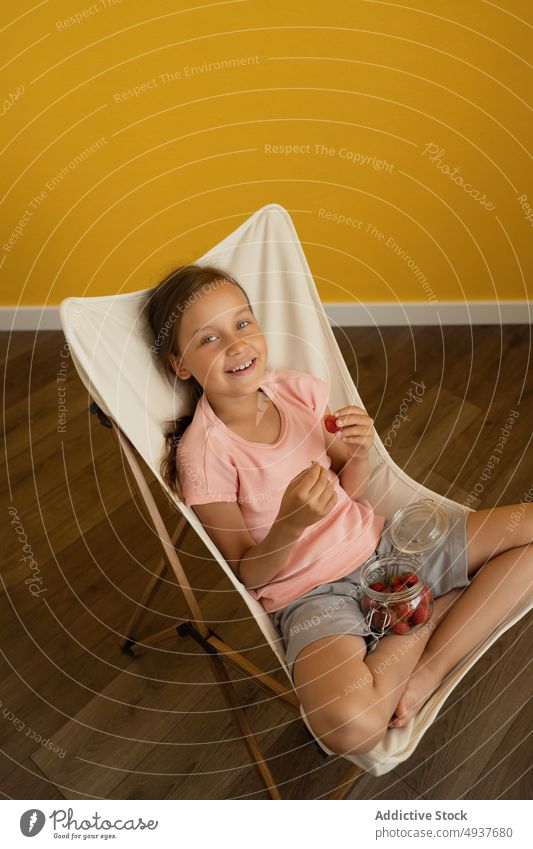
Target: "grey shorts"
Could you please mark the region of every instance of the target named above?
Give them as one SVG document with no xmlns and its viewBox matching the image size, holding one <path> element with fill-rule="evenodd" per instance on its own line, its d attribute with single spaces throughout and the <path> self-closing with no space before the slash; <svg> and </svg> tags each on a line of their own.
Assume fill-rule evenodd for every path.
<svg viewBox="0 0 533 849">
<path fill-rule="evenodd" d="M 283 640 L 288 668 L 292 678 L 294 663 L 299 653 L 311 643 L 326 636 L 341 635 L 359 635 L 364 637 L 367 645 L 367 653 L 374 651 L 381 637 L 371 632 L 358 599 L 359 577 L 365 562 L 339 580 L 319 585 L 284 607 L 269 614 L 274 626 Z M 435 550 L 420 555 L 428 583 L 435 598 L 445 594 L 453 588 L 468 586 L 472 581 L 468 576 L 466 526 L 469 511 L 461 510 L 442 505 L 449 518 L 449 532 L 443 543 Z M 386 522 L 377 549 L 371 557 L 388 555 L 395 550 L 388 533 L 389 523 Z"/>
</svg>

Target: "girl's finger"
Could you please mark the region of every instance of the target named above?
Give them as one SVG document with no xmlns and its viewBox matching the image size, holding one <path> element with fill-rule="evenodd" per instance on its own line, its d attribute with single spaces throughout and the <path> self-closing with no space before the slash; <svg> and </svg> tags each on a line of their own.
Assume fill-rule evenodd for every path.
<svg viewBox="0 0 533 849">
<path fill-rule="evenodd" d="M 367 415 L 366 411 L 363 408 L 354 405 L 340 408 L 332 413 L 336 417 L 350 414 L 355 413 L 360 414 Z"/>
<path fill-rule="evenodd" d="M 357 425 L 361 426 L 365 425 L 369 427 L 373 426 L 373 420 L 371 419 L 366 415 L 354 415 L 342 416 L 335 419 L 336 423 L 339 427 L 351 425 Z"/>
<path fill-rule="evenodd" d="M 365 426 L 357 425 L 352 425 L 350 426 L 345 426 L 341 429 L 340 433 L 341 437 L 358 435 L 369 436 L 371 433 L 371 429 Z"/>
</svg>

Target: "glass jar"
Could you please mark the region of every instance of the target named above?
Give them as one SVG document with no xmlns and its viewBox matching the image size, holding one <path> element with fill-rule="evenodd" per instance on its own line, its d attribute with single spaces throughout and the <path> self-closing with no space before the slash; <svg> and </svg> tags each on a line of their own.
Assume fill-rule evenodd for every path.
<svg viewBox="0 0 533 849">
<path fill-rule="evenodd" d="M 417 555 L 435 548 L 443 543 L 449 531 L 449 524 L 447 515 L 437 503 L 431 499 L 421 499 L 397 511 L 394 515 L 390 524 L 389 531 L 392 543 L 397 550 L 412 555 Z"/>
<path fill-rule="evenodd" d="M 360 579 L 361 597 L 361 605 L 371 631 L 379 636 L 412 633 L 428 622 L 433 612 L 433 597 L 424 575 L 424 567 L 419 559 L 402 553 L 394 553 L 383 557 L 377 555 L 366 563 L 362 570 Z"/>
<path fill-rule="evenodd" d="M 425 570 L 420 555 L 440 546 L 448 535 L 450 528 L 447 514 L 434 499 L 421 499 L 395 512 L 389 526 L 388 531 L 395 551 L 384 557 L 374 556 L 363 568 L 360 581 L 361 604 L 368 624 L 372 631 L 381 636 L 388 634 L 401 634 L 411 632 L 425 624 L 431 617 L 433 609 L 433 596 L 425 577 Z M 404 586 L 393 590 L 392 583 L 394 576 L 405 579 Z M 370 585 L 379 583 L 383 585 L 379 590 Z M 412 573 L 412 577 L 408 583 L 405 573 Z"/>
</svg>

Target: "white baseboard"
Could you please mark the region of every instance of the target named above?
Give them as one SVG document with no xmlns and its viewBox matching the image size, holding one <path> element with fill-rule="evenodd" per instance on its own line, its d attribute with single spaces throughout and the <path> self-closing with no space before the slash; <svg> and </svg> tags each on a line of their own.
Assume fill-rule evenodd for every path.
<svg viewBox="0 0 533 849">
<path fill-rule="evenodd" d="M 374 326 L 401 326 L 414 325 L 427 326 L 450 325 L 477 325 L 530 324 L 533 311 L 533 301 L 511 301 L 425 302 L 367 303 L 324 303 L 324 307 L 330 323 L 333 327 Z M 23 306 L 25 307 L 0 307 L 0 331 L 40 331 L 61 330 L 58 307 Z"/>
<path fill-rule="evenodd" d="M 419 302 L 373 303 L 360 304 L 348 303 L 323 303 L 332 326 L 400 326 L 479 325 L 530 324 L 533 313 L 533 301 L 506 301 L 494 302 L 488 301 L 448 302 Z"/>
<path fill-rule="evenodd" d="M 0 331 L 42 331 L 61 330 L 61 326 L 59 318 L 59 308 L 55 306 L 48 307 L 36 306 L 10 307 L 1 306 L 0 309 Z"/>
</svg>

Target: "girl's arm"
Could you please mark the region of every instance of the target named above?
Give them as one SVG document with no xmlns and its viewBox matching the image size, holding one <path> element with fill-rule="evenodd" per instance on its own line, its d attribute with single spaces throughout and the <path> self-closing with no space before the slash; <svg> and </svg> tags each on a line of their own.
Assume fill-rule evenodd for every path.
<svg viewBox="0 0 533 849">
<path fill-rule="evenodd" d="M 293 548 L 305 528 L 299 527 L 292 516 L 290 522 L 277 518 L 260 544 L 255 544 L 248 530 L 239 506 L 237 502 L 214 502 L 192 506 L 208 534 L 213 540 L 240 581 L 249 589 L 255 589 L 273 580 L 286 563 Z"/>
<path fill-rule="evenodd" d="M 326 429 L 323 419 L 322 425 L 327 454 L 331 459 L 331 469 L 338 474 L 339 480 L 342 487 L 353 500 L 357 499 L 365 489 L 371 476 L 371 471 L 368 458 L 369 450 L 363 446 L 359 445 L 348 450 L 347 443 L 340 439 L 337 434 L 333 435 Z M 327 415 L 331 415 L 329 407 L 325 409 Z"/>
<path fill-rule="evenodd" d="M 304 530 L 296 528 L 293 522 L 285 522 L 281 519 L 274 521 L 269 531 L 261 543 L 250 546 L 242 555 L 238 568 L 238 574 L 243 584 L 249 589 L 256 589 L 272 581 L 281 570 L 287 561 L 291 552 Z"/>
<path fill-rule="evenodd" d="M 371 476 L 371 471 L 368 456 L 368 451 L 362 450 L 360 454 L 353 455 L 346 463 L 339 475 L 339 480 L 341 485 L 352 499 L 356 500 L 364 491 Z"/>
</svg>

